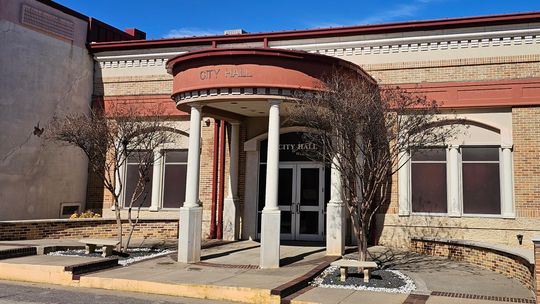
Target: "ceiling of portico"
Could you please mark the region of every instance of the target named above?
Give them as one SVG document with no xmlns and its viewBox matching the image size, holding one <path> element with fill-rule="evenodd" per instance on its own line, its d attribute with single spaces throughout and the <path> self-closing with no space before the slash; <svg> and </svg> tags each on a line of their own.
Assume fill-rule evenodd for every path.
<svg viewBox="0 0 540 304">
<path fill-rule="evenodd" d="M 212 103 L 207 103 L 204 107 L 209 107 L 233 113 L 247 117 L 267 117 L 269 113 L 269 105 L 268 100 L 264 99 L 263 100 L 259 99 L 260 100 L 238 100 L 224 101 Z M 286 115 L 287 111 L 288 105 L 285 99 L 280 108 L 281 115 Z"/>
</svg>

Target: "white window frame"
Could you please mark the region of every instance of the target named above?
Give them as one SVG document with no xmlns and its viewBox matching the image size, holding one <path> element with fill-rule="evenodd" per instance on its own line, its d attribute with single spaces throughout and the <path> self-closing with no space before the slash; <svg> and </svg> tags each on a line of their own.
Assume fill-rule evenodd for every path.
<svg viewBox="0 0 540 304">
<path fill-rule="evenodd" d="M 156 205 L 158 205 L 160 210 L 168 211 L 169 210 L 179 210 L 180 208 L 181 207 L 173 208 L 167 208 L 163 207 L 164 191 L 164 187 L 166 164 L 166 153 L 169 151 L 186 151 L 187 153 L 188 149 L 187 148 L 183 149 L 176 149 L 173 148 L 169 149 L 161 149 L 160 153 L 162 154 L 161 161 L 160 173 L 161 175 L 160 181 L 159 196 L 159 200 Z M 175 165 L 186 165 L 186 175 L 187 173 L 187 158 L 185 162 L 174 162 L 168 164 Z"/>
<path fill-rule="evenodd" d="M 447 212 L 413 212 L 412 209 L 412 166 L 413 162 L 411 153 L 408 161 L 408 165 L 410 169 L 408 171 L 408 179 L 410 180 L 409 185 L 408 196 L 408 200 L 410 203 L 410 212 L 415 215 L 434 216 L 447 216 L 449 208 L 448 203 L 450 199 L 449 197 L 450 193 L 449 170 L 449 154 L 448 150 L 444 147 L 440 147 L 433 146 L 435 147 L 425 147 L 420 149 L 445 149 L 445 161 L 414 161 L 414 163 L 446 163 L 446 184 L 447 208 Z"/>
<path fill-rule="evenodd" d="M 178 210 L 181 208 L 164 208 L 163 205 L 164 190 L 165 168 L 166 166 L 165 159 L 167 151 L 175 151 L 188 150 L 185 148 L 172 148 L 158 148 L 153 151 L 154 159 L 154 165 L 152 177 L 152 186 L 150 199 L 151 203 L 149 207 L 141 207 L 141 210 L 150 211 L 173 211 Z M 126 162 L 121 167 L 119 171 L 123 186 L 123 190 L 119 198 L 119 205 L 121 209 L 125 209 L 129 208 L 125 206 L 126 198 L 125 199 L 126 191 L 127 171 L 128 163 L 126 158 Z M 185 164 L 187 167 L 187 159 L 186 162 L 175 162 L 170 164 Z M 114 210 L 114 205 L 110 208 Z"/>
<path fill-rule="evenodd" d="M 420 216 L 444 216 L 455 217 L 478 218 L 515 218 L 514 193 L 513 154 L 512 145 L 464 145 L 462 146 L 452 145 L 447 147 L 447 202 L 448 204 L 447 213 L 436 213 L 412 212 L 412 171 L 411 169 L 412 159 L 409 152 L 404 152 L 404 157 L 406 161 L 401 167 L 398 172 L 398 194 L 399 216 L 419 215 Z M 499 150 L 499 160 L 500 192 L 501 214 L 468 214 L 463 212 L 463 178 L 462 173 L 463 165 L 461 149 L 464 148 L 497 147 Z M 452 170 L 457 170 L 458 176 L 456 185 L 451 176 Z M 455 160 L 450 152 L 451 149 L 457 149 L 456 158 Z M 455 196 L 457 200 L 457 206 L 452 206 L 451 201 Z M 491 163 L 495 163 L 495 161 L 485 161 Z M 508 178 L 505 175 L 510 174 Z M 457 191 L 457 193 L 452 192 Z"/>
<path fill-rule="evenodd" d="M 127 176 L 127 171 L 129 163 L 127 156 L 124 163 L 119 169 L 122 180 L 122 185 L 123 187 L 122 192 L 119 198 L 119 205 L 121 209 L 127 209 L 130 207 L 125 206 L 126 200 L 125 196 L 126 196 Z M 152 203 L 151 201 L 151 205 L 148 207 L 141 207 L 141 210 L 147 210 L 151 209 Z M 154 181 L 152 177 L 152 192 L 153 194 Z M 155 157 L 156 150 L 153 151 L 153 156 Z M 132 151 L 141 151 L 143 150 L 139 150 L 135 149 Z M 152 200 L 152 194 L 149 199 Z"/>
</svg>

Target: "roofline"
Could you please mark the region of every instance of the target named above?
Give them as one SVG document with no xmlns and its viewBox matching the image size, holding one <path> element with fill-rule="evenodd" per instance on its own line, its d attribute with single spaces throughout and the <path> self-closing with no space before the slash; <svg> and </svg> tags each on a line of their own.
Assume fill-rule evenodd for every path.
<svg viewBox="0 0 540 304">
<path fill-rule="evenodd" d="M 39 2 L 53 8 L 58 10 L 64 13 L 72 16 L 82 20 L 88 22 L 89 17 L 85 15 L 67 7 L 60 4 L 51 0 L 36 0 Z"/>
<path fill-rule="evenodd" d="M 270 32 L 252 33 L 233 35 L 199 36 L 179 38 L 168 38 L 149 40 L 139 40 L 93 43 L 89 45 L 90 50 L 94 52 L 131 49 L 176 47 L 180 46 L 202 44 L 215 47 L 219 42 L 263 42 L 265 47 L 268 46 L 268 40 L 319 38 L 333 36 L 347 36 L 365 34 L 375 34 L 393 32 L 408 32 L 412 31 L 444 29 L 491 25 L 519 24 L 531 22 L 540 22 L 540 11 L 535 12 L 531 12 L 454 18 L 427 20 L 399 22 L 353 26 L 313 29 Z"/>
</svg>

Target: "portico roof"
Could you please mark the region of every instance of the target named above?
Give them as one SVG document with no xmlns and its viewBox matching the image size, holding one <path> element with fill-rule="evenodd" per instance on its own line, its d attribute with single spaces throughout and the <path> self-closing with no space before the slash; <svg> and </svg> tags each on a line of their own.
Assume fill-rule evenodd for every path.
<svg viewBox="0 0 540 304">
<path fill-rule="evenodd" d="M 362 77 L 371 82 L 377 82 L 360 67 L 350 62 L 335 57 L 299 51 L 268 48 L 212 48 L 183 54 L 170 59 L 167 64 L 167 70 L 174 76 L 172 97 L 176 102 L 179 109 L 187 111 L 187 105 L 194 102 L 203 103 L 206 107 L 205 113 L 215 113 L 222 116 L 266 116 L 268 110 L 266 105 L 256 101 L 272 99 L 291 99 L 294 90 L 319 90 L 323 88 L 322 78 L 336 70 L 345 73 L 353 73 Z"/>
</svg>

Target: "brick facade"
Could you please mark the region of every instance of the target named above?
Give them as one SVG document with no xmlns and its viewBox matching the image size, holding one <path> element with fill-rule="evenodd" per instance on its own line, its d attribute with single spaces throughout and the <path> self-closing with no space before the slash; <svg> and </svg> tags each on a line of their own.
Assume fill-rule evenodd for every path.
<svg viewBox="0 0 540 304">
<path fill-rule="evenodd" d="M 540 223 L 535 220 L 540 218 L 540 192 L 536 189 L 540 182 L 540 165 L 537 160 L 540 150 L 540 107 L 514 107 L 511 114 L 512 118 L 513 163 L 516 219 L 469 217 L 454 218 L 425 216 L 405 217 L 398 217 L 398 178 L 396 173 L 392 179 L 390 202 L 380 212 L 388 216 L 380 215 L 376 221 L 384 241 L 391 240 L 395 244 L 402 241 L 407 244 L 409 237 L 423 234 L 465 239 L 481 239 L 517 247 L 516 234 L 524 235 L 524 248 L 535 233 L 534 227 Z M 357 63 L 382 84 L 417 84 L 444 82 L 474 82 L 504 80 L 515 80 L 540 77 L 540 54 L 530 54 L 527 45 L 504 46 L 506 51 L 488 52 L 492 49 L 486 49 L 481 53 L 461 49 L 447 50 L 448 57 L 441 56 L 441 51 L 426 50 L 423 57 L 412 57 L 405 54 L 380 54 L 378 58 L 350 53 L 333 53 L 336 57 Z M 129 66 L 121 59 L 117 68 L 102 62 L 102 73 L 96 77 L 94 85 L 94 94 L 108 96 L 140 96 L 156 94 L 172 94 L 172 75 L 166 74 L 165 66 Z M 208 236 L 211 204 L 213 137 L 213 118 L 210 118 L 210 126 L 206 127 L 204 123 L 207 118 L 203 118 L 201 160 L 200 197 L 203 207 L 203 236 Z M 238 192 L 240 221 L 243 220 L 246 166 L 243 144 L 248 139 L 245 125 L 241 126 L 240 137 L 239 187 Z M 89 201 L 89 206 L 99 206 L 99 187 L 93 186 L 91 177 L 89 183 L 89 199 L 97 198 L 94 202 Z M 225 176 L 225 189 L 227 189 L 229 161 L 227 136 Z M 178 51 L 198 49 L 198 46 L 179 47 Z M 104 195 L 104 206 L 110 204 Z M 510 106 L 505 106 L 505 110 L 510 110 Z"/>
<path fill-rule="evenodd" d="M 535 218 L 540 218 L 540 189 L 539 191 L 540 180 L 540 107 L 516 107 L 512 109 L 513 135 L 514 146 L 513 150 L 514 166 L 514 186 L 516 213 L 516 217 Z"/>
<path fill-rule="evenodd" d="M 480 81 L 506 79 L 518 79 L 540 77 L 540 55 L 525 55 L 521 56 L 490 57 L 486 58 L 471 58 L 448 60 L 425 61 L 385 64 L 360 65 L 376 79 L 382 83 L 395 84 L 412 83 L 470 81 Z"/>
<path fill-rule="evenodd" d="M 94 95 L 99 96 L 114 96 L 137 95 L 169 94 L 172 92 L 172 76 L 168 74 L 162 75 L 118 77 L 97 78 L 94 84 Z"/>
<path fill-rule="evenodd" d="M 30 221 L 8 222 L 0 222 L 0 241 L 39 239 L 56 239 L 60 238 L 65 239 L 94 238 L 112 238 L 116 237 L 116 222 L 112 219 L 68 219 L 64 220 L 46 220 Z M 140 219 L 138 226 L 134 229 L 133 238 L 147 238 L 174 239 L 178 238 L 178 220 L 170 220 L 162 219 L 158 220 Z M 129 231 L 129 225 L 125 220 L 123 223 L 123 234 L 126 235 Z"/>
</svg>

